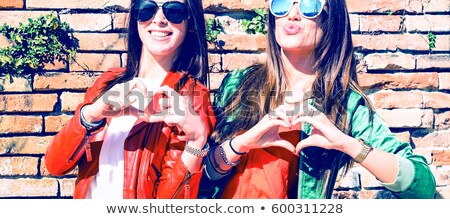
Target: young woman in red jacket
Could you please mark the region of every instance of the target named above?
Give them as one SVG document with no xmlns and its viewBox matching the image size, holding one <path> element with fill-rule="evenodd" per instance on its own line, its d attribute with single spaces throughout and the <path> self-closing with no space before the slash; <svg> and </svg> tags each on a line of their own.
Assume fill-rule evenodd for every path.
<svg viewBox="0 0 450 219">
<path fill-rule="evenodd" d="M 208 68 L 203 9 L 201 1 L 193 0 L 164 0 L 156 2 L 151 0 L 131 0 L 128 33 L 128 50 L 126 68 L 112 68 L 101 75 L 87 91 L 84 102 L 77 107 L 75 114 L 68 124 L 53 138 L 45 154 L 45 163 L 49 172 L 54 175 L 65 175 L 78 166 L 78 175 L 73 198 L 193 198 L 197 196 L 199 181 L 201 176 L 203 159 L 209 147 L 206 143 L 207 137 L 214 126 L 215 118 L 209 100 L 209 91 L 204 85 Z"/>
</svg>

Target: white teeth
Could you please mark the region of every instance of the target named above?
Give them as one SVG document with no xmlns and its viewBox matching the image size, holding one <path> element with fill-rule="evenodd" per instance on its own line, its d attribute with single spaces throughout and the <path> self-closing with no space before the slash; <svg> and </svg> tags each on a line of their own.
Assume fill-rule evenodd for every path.
<svg viewBox="0 0 450 219">
<path fill-rule="evenodd" d="M 169 32 L 165 32 L 151 31 L 151 35 L 158 37 L 164 37 L 169 35 Z"/>
</svg>

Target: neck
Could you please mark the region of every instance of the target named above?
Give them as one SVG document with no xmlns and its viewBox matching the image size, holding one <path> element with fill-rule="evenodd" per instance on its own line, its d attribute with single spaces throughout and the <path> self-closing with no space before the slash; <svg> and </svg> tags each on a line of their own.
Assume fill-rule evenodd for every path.
<svg viewBox="0 0 450 219">
<path fill-rule="evenodd" d="M 151 79 L 164 78 L 171 69 L 172 67 L 173 60 L 176 54 L 172 55 L 162 56 L 156 56 L 152 54 L 147 50 L 144 48 L 142 48 L 138 77 L 143 78 Z"/>
<path fill-rule="evenodd" d="M 282 58 L 285 69 L 285 74 L 287 85 L 287 90 L 305 91 L 310 89 L 314 80 L 316 76 L 313 71 L 313 67 L 315 63 L 315 59 L 311 53 L 306 54 L 293 52 L 282 50 Z"/>
</svg>

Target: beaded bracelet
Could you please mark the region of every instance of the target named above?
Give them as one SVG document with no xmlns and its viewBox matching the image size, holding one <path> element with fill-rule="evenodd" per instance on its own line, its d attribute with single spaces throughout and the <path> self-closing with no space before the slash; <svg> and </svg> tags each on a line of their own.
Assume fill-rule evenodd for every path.
<svg viewBox="0 0 450 219">
<path fill-rule="evenodd" d="M 222 146 L 222 145 L 219 146 L 220 149 L 220 153 L 222 158 L 226 165 L 234 167 L 235 166 L 239 164 L 240 162 L 240 160 L 238 160 L 234 162 L 230 162 L 226 156 L 224 149 Z"/>
</svg>

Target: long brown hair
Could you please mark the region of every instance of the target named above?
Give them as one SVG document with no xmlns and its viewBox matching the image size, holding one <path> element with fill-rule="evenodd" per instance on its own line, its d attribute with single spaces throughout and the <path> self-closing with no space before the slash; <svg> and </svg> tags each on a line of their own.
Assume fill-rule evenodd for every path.
<svg viewBox="0 0 450 219">
<path fill-rule="evenodd" d="M 339 129 L 348 134 L 351 129 L 346 112 L 347 100 L 351 90 L 355 91 L 362 97 L 372 114 L 373 108 L 368 98 L 357 83 L 356 62 L 352 41 L 350 22 L 345 0 L 334 0 L 326 2 L 326 11 L 323 11 L 319 18 L 318 23 L 323 30 L 324 34 L 322 38 L 317 44 L 314 54 L 315 63 L 313 70 L 317 76 L 312 86 L 312 96 L 323 112 Z M 219 143 L 243 131 L 251 128 L 266 114 L 281 104 L 285 87 L 284 69 L 281 57 L 281 49 L 275 38 L 275 17 L 269 13 L 268 20 L 268 46 L 266 50 L 267 56 L 266 62 L 249 67 L 242 81 L 236 91 L 227 101 L 221 111 L 217 113 L 218 119 L 218 124 L 212 135 L 213 139 Z M 226 119 L 230 116 L 236 119 Z"/>
<path fill-rule="evenodd" d="M 190 74 L 198 81 L 204 84 L 207 82 L 208 64 L 208 59 L 206 37 L 206 31 L 202 1 L 192 0 L 186 0 L 185 3 L 188 9 L 189 15 L 187 22 L 187 33 L 184 40 L 179 49 L 179 54 L 174 61 L 171 70 L 175 72 L 187 72 L 184 78 L 180 80 L 175 90 L 179 90 L 187 80 L 187 75 Z M 128 15 L 127 42 L 127 50 L 126 71 L 120 74 L 113 80 L 109 81 L 106 87 L 96 99 L 97 99 L 116 84 L 125 82 L 130 80 L 137 76 L 139 70 L 142 47 L 142 42 L 139 36 L 137 26 L 137 19 L 135 14 L 137 11 L 131 10 L 135 4 L 142 0 L 131 0 L 130 11 Z"/>
</svg>

